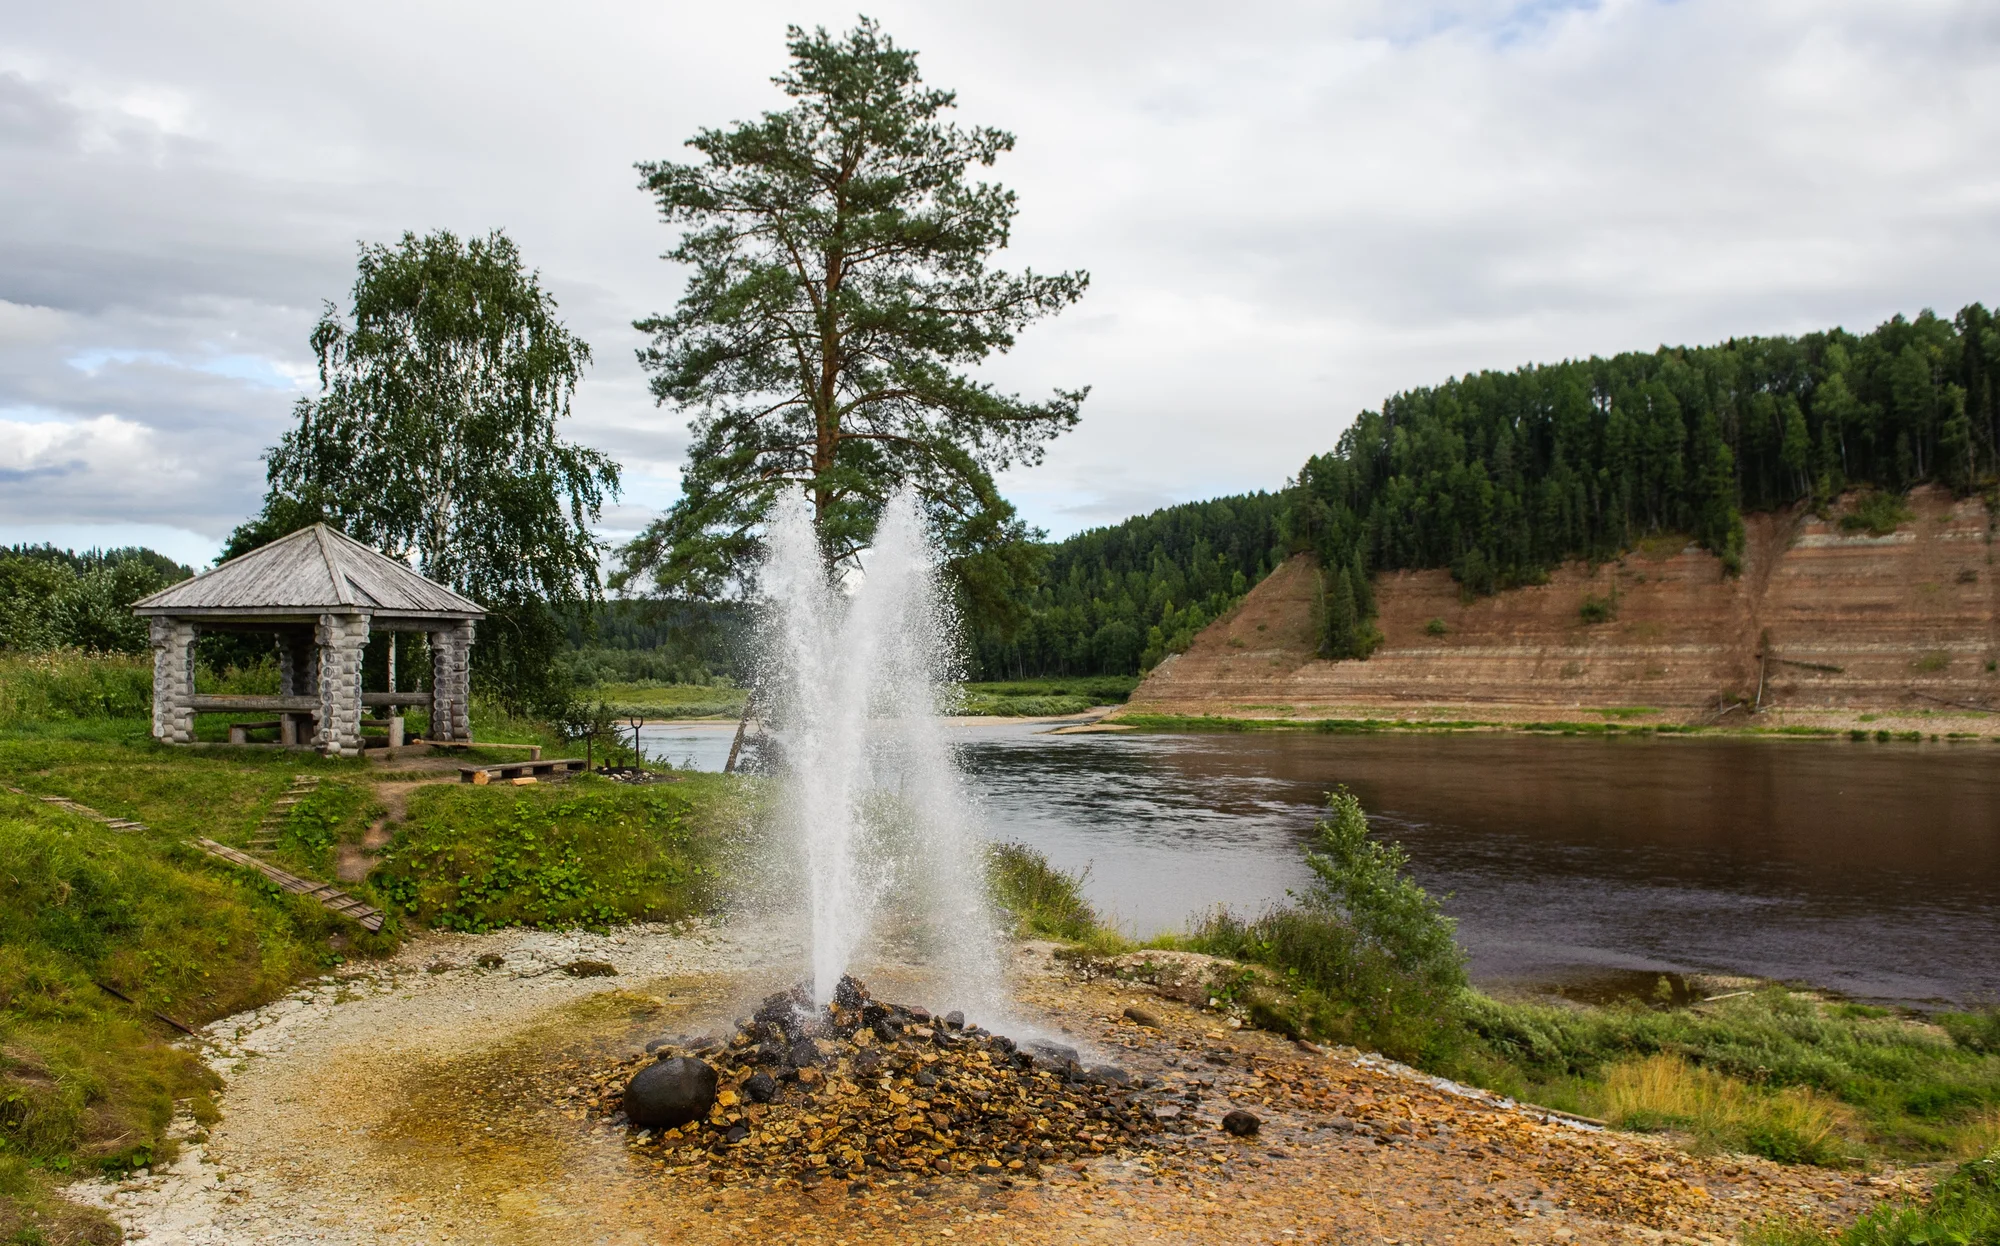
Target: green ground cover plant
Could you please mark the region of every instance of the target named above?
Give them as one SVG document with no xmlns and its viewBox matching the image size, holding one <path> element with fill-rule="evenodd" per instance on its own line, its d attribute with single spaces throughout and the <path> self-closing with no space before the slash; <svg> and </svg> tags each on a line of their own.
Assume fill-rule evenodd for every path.
<svg viewBox="0 0 2000 1246">
<path fill-rule="evenodd" d="M 719 895 L 718 836 L 714 810 L 734 781 L 721 775 L 688 775 L 679 784 L 630 787 L 586 776 L 559 786 L 512 788 L 439 785 L 413 793 L 405 820 L 373 877 L 378 891 L 392 907 L 420 926 L 475 932 L 513 925 L 601 928 L 624 921 L 685 919 L 706 911 Z"/>
</svg>

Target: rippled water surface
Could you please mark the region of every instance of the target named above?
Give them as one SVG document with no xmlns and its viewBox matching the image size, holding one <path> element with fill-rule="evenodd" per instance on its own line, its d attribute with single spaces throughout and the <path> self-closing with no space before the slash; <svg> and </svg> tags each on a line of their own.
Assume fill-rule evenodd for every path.
<svg viewBox="0 0 2000 1246">
<path fill-rule="evenodd" d="M 1866 999 L 1911 1003 L 2000 998 L 2000 746 L 1728 739 L 1560 738 L 1494 735 L 1047 735 L 1043 726 L 962 727 L 958 742 L 992 837 L 1033 843 L 1064 868 L 1088 868 L 1091 899 L 1139 934 L 1182 927 L 1190 915 L 1221 902 L 1251 912 L 1307 882 L 1300 855 L 1326 790 L 1344 783 L 1360 796 L 1378 829 L 1405 844 L 1421 882 L 1448 900 L 1481 982 L 1568 983 L 1624 971 L 1737 973 L 1812 983 Z M 730 731 L 709 727 L 654 727 L 647 747 L 706 769 L 720 769 Z"/>
</svg>

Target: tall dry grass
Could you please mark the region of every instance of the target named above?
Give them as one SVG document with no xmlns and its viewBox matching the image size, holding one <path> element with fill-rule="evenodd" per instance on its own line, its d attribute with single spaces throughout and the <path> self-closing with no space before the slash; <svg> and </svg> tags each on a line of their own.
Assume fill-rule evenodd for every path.
<svg viewBox="0 0 2000 1246">
<path fill-rule="evenodd" d="M 1689 1133 L 1701 1149 L 1747 1151 L 1790 1163 L 1837 1164 L 1850 1157 L 1851 1111 L 1834 1099 L 1804 1086 L 1765 1090 L 1691 1064 L 1677 1055 L 1661 1054 L 1608 1067 L 1598 1094 L 1602 1114 L 1614 1126 L 1641 1131 L 1680 1130 Z"/>
</svg>

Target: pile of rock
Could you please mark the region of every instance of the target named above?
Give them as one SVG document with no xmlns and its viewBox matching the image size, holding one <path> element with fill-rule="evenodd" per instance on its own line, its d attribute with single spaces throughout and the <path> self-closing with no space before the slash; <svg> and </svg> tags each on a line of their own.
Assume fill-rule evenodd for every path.
<svg viewBox="0 0 2000 1246">
<path fill-rule="evenodd" d="M 729 1037 L 656 1039 L 637 1071 L 629 1064 L 606 1072 L 595 1108 L 636 1133 L 635 1144 L 673 1166 L 707 1166 L 717 1180 L 734 1174 L 861 1178 L 869 1172 L 966 1175 L 1003 1179 L 1039 1177 L 1044 1166 L 1146 1145 L 1177 1113 L 1152 1110 L 1148 1082 L 1109 1065 L 1085 1066 L 1074 1049 L 1055 1043 L 1016 1043 L 966 1023 L 958 1012 L 936 1017 L 924 1008 L 874 1001 L 859 982 L 843 977 L 830 1005 L 818 1011 L 803 988 L 772 996 Z"/>
<path fill-rule="evenodd" d="M 635 766 L 606 766 L 598 766 L 592 773 L 614 782 L 641 785 L 663 782 L 680 782 L 680 776 L 662 774 Z"/>
</svg>

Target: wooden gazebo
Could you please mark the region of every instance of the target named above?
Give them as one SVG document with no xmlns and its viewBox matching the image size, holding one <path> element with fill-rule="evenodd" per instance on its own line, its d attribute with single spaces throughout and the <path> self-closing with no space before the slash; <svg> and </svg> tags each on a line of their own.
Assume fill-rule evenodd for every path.
<svg viewBox="0 0 2000 1246">
<path fill-rule="evenodd" d="M 473 601 L 323 524 L 315 524 L 134 603 L 134 613 L 149 618 L 155 659 L 153 734 L 165 743 L 192 743 L 196 712 L 277 712 L 280 744 L 314 747 L 329 755 L 354 756 L 361 752 L 363 706 L 430 705 L 429 739 L 469 742 L 469 658 L 475 623 L 485 614 Z M 277 696 L 198 695 L 194 689 L 193 643 L 200 632 L 263 631 L 278 635 L 280 688 Z M 373 630 L 424 633 L 428 636 L 432 670 L 430 691 L 395 691 L 392 657 L 389 689 L 364 691 L 361 657 Z"/>
</svg>

